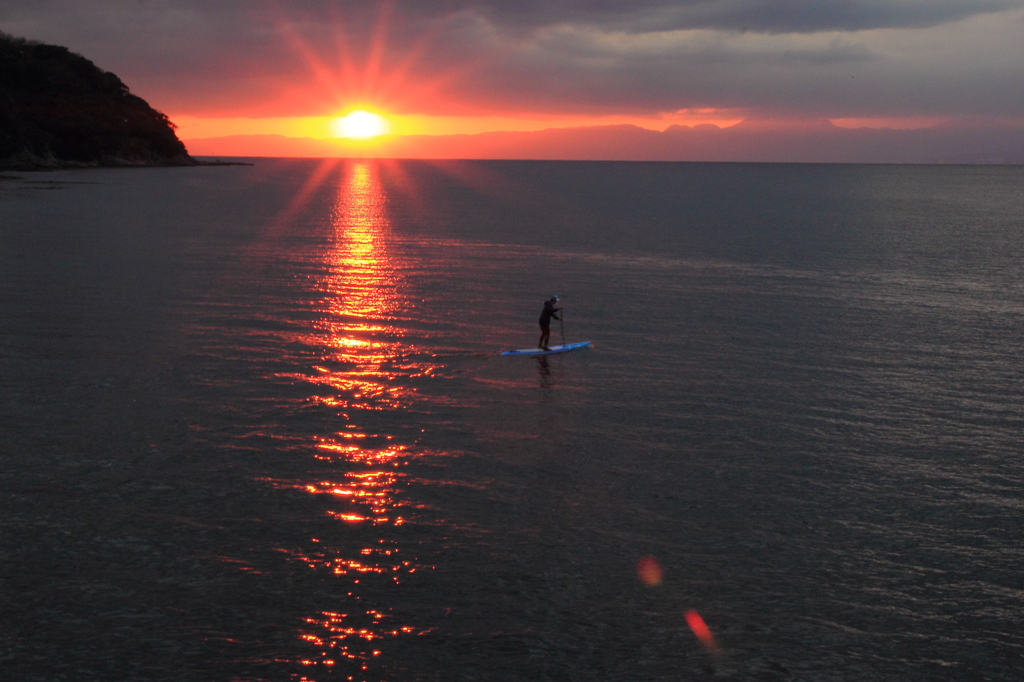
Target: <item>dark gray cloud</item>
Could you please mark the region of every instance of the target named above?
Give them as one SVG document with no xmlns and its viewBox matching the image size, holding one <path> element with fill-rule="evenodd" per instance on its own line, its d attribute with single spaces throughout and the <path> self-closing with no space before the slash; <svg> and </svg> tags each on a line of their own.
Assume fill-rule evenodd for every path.
<svg viewBox="0 0 1024 682">
<path fill-rule="evenodd" d="M 594 27 L 602 30 L 636 32 L 695 29 L 773 33 L 790 32 L 853 31 L 887 28 L 925 28 L 980 15 L 1022 8 L 1024 0 L 783 0 L 395 0 L 375 3 L 362 0 L 135 0 L 0 0 L 0 22 L 54 27 L 74 21 L 74 30 L 95 35 L 121 31 L 134 25 L 140 28 L 180 28 L 195 19 L 230 36 L 254 32 L 277 15 L 363 31 L 376 20 L 383 5 L 415 25 L 467 12 L 476 13 L 502 31 L 531 30 L 559 24 Z"/>
<path fill-rule="evenodd" d="M 531 29 L 558 24 L 584 25 L 608 30 L 642 32 L 655 30 L 706 29 L 771 33 L 788 32 L 849 31 L 889 28 L 925 28 L 984 14 L 1023 7 L 1020 0 L 611 0 L 394 0 L 395 12 L 420 19 L 438 18 L 462 12 L 477 12 L 505 30 Z M 365 13 L 374 5 L 361 0 L 293 0 L 286 3 L 292 12 L 320 15 L 327 7 L 343 13 Z M 229 12 L 252 5 L 241 0 L 227 0 L 221 10 Z"/>
<path fill-rule="evenodd" d="M 499 23 L 534 27 L 559 23 L 594 26 L 617 30 L 638 31 L 685 29 L 707 29 L 772 33 L 789 32 L 850 31 L 886 28 L 924 28 L 961 20 L 972 16 L 1022 7 L 1020 0 L 789 0 L 636 0 L 628 3 L 611 0 L 493 0 L 486 2 L 464 4 L 492 17 Z"/>
<path fill-rule="evenodd" d="M 356 94 L 382 99 L 407 112 L 652 113 L 696 107 L 805 112 L 829 116 L 987 114 L 1024 119 L 1024 0 L 479 0 L 396 0 L 391 3 L 335 0 L 0 0 L 0 30 L 67 46 L 122 76 L 132 89 L 166 111 L 215 115 L 313 115 L 326 113 Z M 371 87 L 359 79 L 374 68 L 379 75 Z"/>
</svg>

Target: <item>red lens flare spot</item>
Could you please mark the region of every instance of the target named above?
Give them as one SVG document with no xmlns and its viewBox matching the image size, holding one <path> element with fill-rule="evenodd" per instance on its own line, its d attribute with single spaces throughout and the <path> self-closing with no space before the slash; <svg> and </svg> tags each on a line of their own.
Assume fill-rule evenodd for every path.
<svg viewBox="0 0 1024 682">
<path fill-rule="evenodd" d="M 717 645 L 713 635 L 700 614 L 694 610 L 690 610 L 685 613 L 685 618 L 689 626 L 699 641 L 710 651 L 717 651 Z"/>
<path fill-rule="evenodd" d="M 638 564 L 638 575 L 641 581 L 648 586 L 656 586 L 661 584 L 663 576 L 663 569 L 657 560 L 649 556 L 641 559 Z"/>
</svg>

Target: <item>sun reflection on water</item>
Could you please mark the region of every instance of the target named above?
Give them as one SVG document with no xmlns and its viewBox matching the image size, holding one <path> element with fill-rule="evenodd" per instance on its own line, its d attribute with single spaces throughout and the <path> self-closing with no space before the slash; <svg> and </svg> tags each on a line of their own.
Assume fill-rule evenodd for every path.
<svg viewBox="0 0 1024 682">
<path fill-rule="evenodd" d="M 325 301 L 323 321 L 305 340 L 320 345 L 323 359 L 305 379 L 316 387 L 315 402 L 337 411 L 343 429 L 316 437 L 314 457 L 336 473 L 295 486 L 324 499 L 326 516 L 338 522 L 338 535 L 348 546 L 337 546 L 324 538 L 309 538 L 311 552 L 289 552 L 290 559 L 338 579 L 349 604 L 364 606 L 342 610 L 333 607 L 306 618 L 299 638 L 318 652 L 298 662 L 309 670 L 303 679 L 314 681 L 317 669 L 333 676 L 342 672 L 335 666 L 356 667 L 362 672 L 385 653 L 384 642 L 392 638 L 422 634 L 424 629 L 399 621 L 392 608 L 369 608 L 371 601 L 381 601 L 381 589 L 401 583 L 406 576 L 431 566 L 422 565 L 401 546 L 395 530 L 409 521 L 403 494 L 403 469 L 418 452 L 395 433 L 383 433 L 358 422 L 361 414 L 407 409 L 416 396 L 406 379 L 435 371 L 429 363 L 410 360 L 415 351 L 407 340 L 399 316 L 409 303 L 403 300 L 399 264 L 389 250 L 389 222 L 386 197 L 374 162 L 350 162 L 339 185 L 332 221 L 334 231 L 329 251 L 324 256 L 328 272 L 318 286 Z M 375 581 L 373 599 L 365 592 L 367 580 Z M 362 546 L 351 549 L 360 537 Z M 358 679 L 348 670 L 348 679 Z"/>
</svg>

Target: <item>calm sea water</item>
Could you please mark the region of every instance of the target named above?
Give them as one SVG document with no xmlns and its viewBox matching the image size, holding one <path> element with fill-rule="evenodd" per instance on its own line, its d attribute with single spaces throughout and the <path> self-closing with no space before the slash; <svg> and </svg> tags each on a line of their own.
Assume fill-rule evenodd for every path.
<svg viewBox="0 0 1024 682">
<path fill-rule="evenodd" d="M 1024 168 L 1008 167 L 258 160 L 254 166 L 54 172 L 0 182 L 0 663 L 9 679 L 37 680 L 1016 680 L 1024 669 L 1024 462 Z M 553 340 L 593 340 L 590 350 L 544 359 L 498 357 L 499 350 L 535 344 L 541 303 L 554 293 L 566 308 Z"/>
</svg>

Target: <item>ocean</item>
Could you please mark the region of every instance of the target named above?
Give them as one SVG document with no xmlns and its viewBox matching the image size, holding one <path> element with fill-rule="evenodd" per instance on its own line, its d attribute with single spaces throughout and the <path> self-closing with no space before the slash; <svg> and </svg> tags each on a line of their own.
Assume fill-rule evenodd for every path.
<svg viewBox="0 0 1024 682">
<path fill-rule="evenodd" d="M 1024 167 L 254 159 L 252 165 L 21 173 L 0 181 L 0 665 L 9 680 L 317 681 L 496 680 L 1019 680 L 1024 670 L 1024 367 Z M 553 294 L 563 308 L 551 342 L 592 340 L 592 348 L 540 358 L 499 356 L 499 351 L 536 345 L 541 304 Z"/>
</svg>

